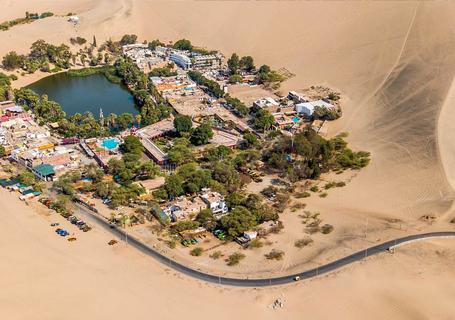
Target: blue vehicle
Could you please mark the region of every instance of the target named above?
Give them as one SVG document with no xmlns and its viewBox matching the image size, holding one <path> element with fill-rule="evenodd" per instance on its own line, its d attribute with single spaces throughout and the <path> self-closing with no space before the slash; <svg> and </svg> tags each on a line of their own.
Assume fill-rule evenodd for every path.
<svg viewBox="0 0 455 320">
<path fill-rule="evenodd" d="M 63 237 L 67 236 L 68 234 L 69 236 L 69 232 L 63 229 L 58 228 L 57 230 L 56 228 L 56 233 Z"/>
</svg>

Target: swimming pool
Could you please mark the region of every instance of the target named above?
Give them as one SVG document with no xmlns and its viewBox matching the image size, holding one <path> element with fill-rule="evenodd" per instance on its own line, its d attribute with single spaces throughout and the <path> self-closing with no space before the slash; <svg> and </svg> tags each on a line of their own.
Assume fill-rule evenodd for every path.
<svg viewBox="0 0 455 320">
<path fill-rule="evenodd" d="M 300 120 L 301 119 L 297 117 L 293 117 L 292 121 L 295 123 L 298 123 Z"/>
<path fill-rule="evenodd" d="M 119 144 L 119 140 L 115 138 L 110 138 L 108 139 L 104 139 L 101 144 L 101 146 L 107 149 L 112 150 L 117 148 Z"/>
</svg>

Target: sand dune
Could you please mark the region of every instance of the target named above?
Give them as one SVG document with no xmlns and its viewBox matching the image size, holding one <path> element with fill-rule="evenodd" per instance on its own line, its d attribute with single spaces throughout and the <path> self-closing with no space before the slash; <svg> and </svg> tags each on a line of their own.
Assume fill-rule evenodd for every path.
<svg viewBox="0 0 455 320">
<path fill-rule="evenodd" d="M 452 12 L 441 4 L 437 5 L 421 4 L 417 10 L 402 50 L 395 65 L 382 85 L 376 90 L 371 98 L 363 101 L 350 110 L 345 118 L 347 131 L 351 132 L 352 141 L 360 146 L 373 152 L 373 162 L 371 168 L 352 183 L 363 187 L 368 184 L 369 190 L 346 200 L 361 203 L 368 203 L 368 209 L 393 214 L 397 217 L 402 216 L 416 218 L 423 214 L 440 214 L 450 208 L 453 198 L 453 191 L 446 179 L 439 150 L 444 148 L 445 144 L 438 144 L 438 122 L 440 110 L 454 78 L 455 66 L 455 52 L 449 49 L 455 47 L 455 34 L 446 31 L 454 28 Z"/>
<path fill-rule="evenodd" d="M 429 227 L 417 220 L 422 214 L 441 216 L 432 229 L 453 228 L 446 222 L 454 216 L 452 208 L 455 182 L 454 133 L 455 71 L 455 4 L 450 2 L 382 2 L 172 1 L 144 0 L 52 1 L 0 0 L 0 21 L 16 18 L 28 11 L 50 11 L 63 15 L 71 11 L 81 16 L 81 24 L 75 27 L 66 22 L 66 17 L 53 17 L 0 32 L 0 56 L 11 50 L 26 52 L 31 43 L 41 38 L 54 43 L 67 42 L 70 37 L 81 36 L 90 39 L 95 35 L 99 43 L 110 37 L 118 38 L 125 33 L 136 33 L 141 40 L 158 38 L 168 41 L 186 37 L 198 45 L 220 49 L 227 55 L 236 52 L 254 56 L 259 64 L 266 63 L 275 68 L 285 67 L 297 76 L 284 83 L 282 90 L 297 90 L 309 85 L 323 83 L 341 90 L 345 98 L 343 117 L 329 128 L 331 134 L 348 130 L 353 148 L 372 151 L 372 163 L 358 174 L 345 188 L 333 190 L 325 200 L 308 200 L 309 208 L 338 217 L 339 227 L 331 239 L 338 244 L 348 234 L 362 230 L 366 219 L 385 222 L 397 219 L 408 225 L 410 231 L 423 230 Z M 125 248 L 105 248 L 107 236 L 98 229 L 72 247 L 48 231 L 47 221 L 12 201 L 10 209 L 0 211 L 0 219 L 8 231 L 0 233 L 1 257 L 8 264 L 0 264 L 0 287 L 9 289 L 0 294 L 0 315 L 7 314 L 9 319 L 52 319 L 63 312 L 66 317 L 80 319 L 79 310 L 70 312 L 73 300 L 81 301 L 91 318 L 111 316 L 117 318 L 129 315 L 137 319 L 148 317 L 152 314 L 161 319 L 172 319 L 193 314 L 231 318 L 224 310 L 237 310 L 240 318 L 298 318 L 325 319 L 333 316 L 342 319 L 449 319 L 455 312 L 449 298 L 454 294 L 452 266 L 454 262 L 453 241 L 413 246 L 397 255 L 378 258 L 309 284 L 278 289 L 251 290 L 221 289 L 169 274 L 153 262 Z M 265 306 L 284 291 L 289 303 L 285 310 L 272 311 Z M 384 224 L 370 222 L 380 237 L 387 238 L 392 234 L 378 229 Z M 36 79 L 36 75 L 18 80 L 19 86 Z M 31 308 L 19 310 L 25 300 Z M 0 201 L 10 204 L 5 194 Z"/>
</svg>

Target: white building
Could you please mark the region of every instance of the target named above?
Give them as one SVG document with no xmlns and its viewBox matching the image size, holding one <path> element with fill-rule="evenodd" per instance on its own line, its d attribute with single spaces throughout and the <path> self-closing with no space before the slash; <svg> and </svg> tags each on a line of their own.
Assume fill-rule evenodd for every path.
<svg viewBox="0 0 455 320">
<path fill-rule="evenodd" d="M 177 64 L 179 66 L 184 69 L 187 69 L 191 67 L 191 59 L 187 56 L 183 54 L 175 52 L 170 55 L 170 60 Z"/>
<path fill-rule="evenodd" d="M 78 24 L 80 22 L 80 18 L 77 16 L 71 16 L 68 18 L 68 22 L 75 23 L 73 24 Z"/>
<path fill-rule="evenodd" d="M 203 69 L 207 68 L 211 69 L 212 68 L 217 68 L 221 67 L 221 57 L 218 55 L 198 55 L 200 56 L 196 56 L 193 58 L 192 67 L 196 69 Z"/>
<path fill-rule="evenodd" d="M 200 199 L 196 197 L 192 201 L 185 197 L 181 196 L 176 199 L 162 211 L 174 222 L 183 220 L 194 219 L 199 212 L 205 207 L 205 203 Z"/>
<path fill-rule="evenodd" d="M 219 193 L 217 192 L 213 192 L 206 189 L 205 189 L 201 195 L 200 196 L 201 199 L 206 203 L 208 208 L 212 211 L 214 215 L 222 215 L 227 213 L 228 211 L 228 207 L 225 201 L 223 196 Z"/>
<path fill-rule="evenodd" d="M 328 103 L 323 100 L 316 100 L 318 101 L 305 102 L 297 104 L 296 104 L 295 108 L 297 113 L 306 115 L 307 116 L 312 116 L 316 107 L 320 107 L 329 109 L 333 109 L 335 108 L 332 104 Z"/>
<path fill-rule="evenodd" d="M 273 113 L 276 112 L 279 106 L 279 103 L 272 98 L 270 97 L 266 97 L 257 100 L 253 102 L 253 110 L 265 109 Z"/>
<path fill-rule="evenodd" d="M 250 231 L 248 232 L 244 232 L 243 237 L 247 239 L 248 240 L 252 240 L 256 238 L 257 238 L 258 232 L 254 231 Z"/>
<path fill-rule="evenodd" d="M 294 101 L 295 103 L 299 103 L 308 102 L 309 100 L 309 99 L 301 94 L 298 93 L 294 91 L 290 91 L 288 95 L 288 97 Z"/>
</svg>

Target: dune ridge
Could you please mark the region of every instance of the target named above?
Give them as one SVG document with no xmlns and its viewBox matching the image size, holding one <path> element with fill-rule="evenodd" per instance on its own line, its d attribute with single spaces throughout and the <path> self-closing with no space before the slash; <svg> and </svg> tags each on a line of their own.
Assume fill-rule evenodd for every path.
<svg viewBox="0 0 455 320">
<path fill-rule="evenodd" d="M 182 38 L 189 38 L 197 45 L 220 49 L 226 56 L 235 53 L 254 56 L 258 64 L 266 63 L 275 68 L 285 67 L 297 75 L 283 84 L 282 91 L 301 89 L 312 84 L 324 84 L 341 90 L 344 100 L 343 117 L 330 126 L 329 133 L 350 132 L 348 139 L 353 148 L 372 152 L 372 164 L 359 172 L 346 187 L 334 190 L 316 206 L 336 227 L 332 237 L 308 260 L 287 256 L 282 269 L 300 267 L 306 263 L 320 264 L 320 256 L 334 256 L 397 234 L 454 228 L 448 223 L 454 216 L 455 162 L 454 122 L 455 86 L 455 2 L 392 1 L 344 2 L 262 1 L 56 0 L 0 0 L 0 21 L 21 17 L 26 11 L 35 12 L 52 11 L 58 15 L 76 11 L 82 23 L 74 28 L 64 17 L 53 17 L 0 32 L 0 57 L 12 49 L 24 54 L 35 40 L 42 39 L 54 43 L 69 42 L 69 37 L 82 36 L 89 40 L 96 36 L 98 44 L 109 38 L 118 39 L 124 33 L 136 33 L 140 40 L 158 38 L 166 42 Z M 449 319 L 455 312 L 453 304 L 455 253 L 452 240 L 417 244 L 399 250 L 396 254 L 376 257 L 320 279 L 280 288 L 237 290 L 208 285 L 175 273 L 123 245 L 112 247 L 106 246 L 111 237 L 98 227 L 71 244 L 55 236 L 49 225 L 56 217 L 26 206 L 12 195 L 0 189 L 0 220 L 4 227 L 0 235 L 0 260 L 8 263 L 0 263 L 0 287 L 9 289 L 0 293 L 0 319 L 55 319 L 63 314 L 69 319 L 106 317 L 144 319 L 154 316 L 161 319 L 194 316 L 200 318 L 232 318 L 233 309 L 240 318 L 299 319 L 303 316 L 315 319 Z M 266 306 L 285 292 L 285 309 L 273 311 Z M 22 86 L 43 76 L 39 73 L 18 79 L 13 85 Z M 432 224 L 420 220 L 421 215 L 440 217 Z M 74 309 L 74 300 L 85 307 Z M 312 196 L 308 201 L 308 208 L 314 205 Z M 285 245 L 293 247 L 292 238 Z M 370 228 L 367 240 L 366 225 Z"/>
</svg>

